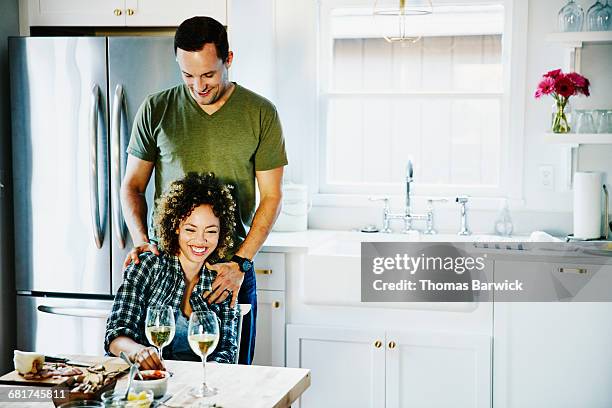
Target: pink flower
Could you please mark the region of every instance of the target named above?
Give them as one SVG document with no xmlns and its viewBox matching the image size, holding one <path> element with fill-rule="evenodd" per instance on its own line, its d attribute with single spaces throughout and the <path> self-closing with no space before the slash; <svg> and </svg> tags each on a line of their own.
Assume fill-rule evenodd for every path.
<svg viewBox="0 0 612 408">
<path fill-rule="evenodd" d="M 575 72 L 574 72 L 566 74 L 568 75 L 566 76 L 573 82 L 576 87 L 578 87 L 582 88 L 587 86 L 588 82 L 586 78 L 579 74 Z"/>
<path fill-rule="evenodd" d="M 590 84 L 588 79 L 577 73 L 573 72 L 566 75 L 570 79 L 577 89 L 578 92 L 588 96 L 590 95 L 589 88 Z"/>
<path fill-rule="evenodd" d="M 548 95 L 554 92 L 555 90 L 555 80 L 549 77 L 545 77 L 539 84 L 538 86 L 538 90 L 536 92 L 536 98 L 538 98 L 542 96 L 543 95 Z"/>
<path fill-rule="evenodd" d="M 559 95 L 564 96 L 562 97 L 568 98 L 576 93 L 576 89 L 573 82 L 571 80 L 567 75 L 562 75 L 556 79 L 555 84 L 555 92 Z"/>
<path fill-rule="evenodd" d="M 549 78 L 556 79 L 561 75 L 563 75 L 561 69 L 557 69 L 557 70 L 550 71 L 543 75 L 544 77 Z"/>
</svg>

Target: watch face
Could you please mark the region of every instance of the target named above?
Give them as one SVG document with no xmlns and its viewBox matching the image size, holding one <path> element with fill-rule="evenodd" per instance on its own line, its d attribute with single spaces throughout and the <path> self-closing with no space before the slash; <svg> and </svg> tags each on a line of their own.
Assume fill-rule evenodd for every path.
<svg viewBox="0 0 612 408">
<path fill-rule="evenodd" d="M 245 260 L 242 265 L 242 270 L 245 272 L 249 270 L 252 264 L 250 261 L 246 260 Z"/>
</svg>

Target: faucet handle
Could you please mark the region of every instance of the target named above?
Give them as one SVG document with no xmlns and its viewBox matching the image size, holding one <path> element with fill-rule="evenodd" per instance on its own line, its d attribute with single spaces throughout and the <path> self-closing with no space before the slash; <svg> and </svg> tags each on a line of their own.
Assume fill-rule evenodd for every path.
<svg viewBox="0 0 612 408">
<path fill-rule="evenodd" d="M 434 203 L 438 202 L 443 203 L 448 202 L 448 199 L 446 198 L 435 198 L 431 197 L 427 199 L 427 204 L 429 208 L 432 208 L 434 204 Z"/>
<path fill-rule="evenodd" d="M 388 196 L 385 196 L 381 197 L 368 197 L 369 201 L 383 201 L 385 209 L 388 209 L 389 207 L 389 200 L 390 200 Z"/>
</svg>

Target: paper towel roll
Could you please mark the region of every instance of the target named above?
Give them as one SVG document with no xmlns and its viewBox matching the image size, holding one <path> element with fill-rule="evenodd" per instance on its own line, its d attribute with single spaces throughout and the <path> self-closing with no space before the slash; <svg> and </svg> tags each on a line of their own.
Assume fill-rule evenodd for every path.
<svg viewBox="0 0 612 408">
<path fill-rule="evenodd" d="M 601 173 L 595 172 L 576 172 L 574 175 L 574 202 L 573 223 L 574 237 L 584 239 L 600 238 L 601 234 L 601 218 L 602 204 L 601 206 L 602 177 Z"/>
</svg>

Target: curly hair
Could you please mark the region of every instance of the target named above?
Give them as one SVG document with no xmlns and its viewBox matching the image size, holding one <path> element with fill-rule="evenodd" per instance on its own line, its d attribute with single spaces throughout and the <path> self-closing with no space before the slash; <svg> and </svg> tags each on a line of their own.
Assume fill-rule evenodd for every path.
<svg viewBox="0 0 612 408">
<path fill-rule="evenodd" d="M 169 254 L 179 254 L 179 243 L 177 230 L 181 222 L 189 216 L 195 208 L 201 205 L 210 205 L 215 216 L 219 218 L 220 226 L 218 246 L 210 256 L 211 261 L 223 259 L 227 254 L 228 250 L 234 246 L 235 222 L 236 205 L 230 190 L 232 186 L 223 184 L 215 177 L 214 173 L 200 174 L 191 171 L 184 178 L 174 181 L 158 200 L 155 213 L 154 222 L 155 232 L 162 250 Z"/>
</svg>

